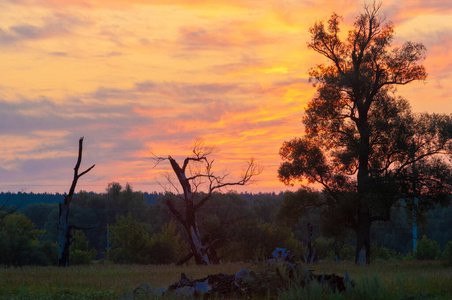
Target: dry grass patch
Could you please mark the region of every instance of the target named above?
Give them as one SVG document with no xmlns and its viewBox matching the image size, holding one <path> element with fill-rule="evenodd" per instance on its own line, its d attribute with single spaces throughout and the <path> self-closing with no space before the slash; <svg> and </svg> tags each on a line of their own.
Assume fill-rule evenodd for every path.
<svg viewBox="0 0 452 300">
<path fill-rule="evenodd" d="M 241 269 L 251 267 L 245 263 L 234 263 L 211 266 L 199 266 L 193 265 L 180 267 L 172 265 L 123 265 L 101 264 L 86 266 L 75 266 L 67 268 L 49 267 L 29 267 L 0 269 L 0 299 L 114 299 L 125 293 L 129 293 L 142 283 L 147 283 L 151 286 L 158 287 L 168 286 L 178 281 L 182 272 L 192 279 L 204 278 L 208 275 L 221 273 L 234 274 Z M 291 294 L 281 295 L 281 299 L 290 299 L 294 294 L 313 299 L 363 299 L 363 297 L 370 299 L 396 299 L 413 296 L 413 299 L 452 299 L 452 268 L 443 266 L 440 262 L 398 261 L 396 262 L 376 262 L 369 266 L 358 266 L 350 262 L 341 262 L 337 263 L 323 262 L 308 267 L 318 273 L 334 273 L 343 276 L 347 270 L 351 279 L 357 283 L 356 291 L 341 295 L 337 294 L 333 295 L 321 288 L 313 289 L 310 295 L 302 290 L 295 291 Z"/>
</svg>

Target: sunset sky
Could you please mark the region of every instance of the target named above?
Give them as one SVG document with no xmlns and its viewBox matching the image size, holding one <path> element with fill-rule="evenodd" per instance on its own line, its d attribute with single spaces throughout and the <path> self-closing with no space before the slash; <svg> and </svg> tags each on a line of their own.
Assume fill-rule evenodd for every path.
<svg viewBox="0 0 452 300">
<path fill-rule="evenodd" d="M 232 181 L 243 171 L 249 158 L 253 157 L 264 169 L 253 184 L 241 189 L 253 192 L 283 191 L 287 189 L 277 178 L 277 170 L 281 161 L 278 152 L 284 141 L 303 134 L 301 120 L 305 105 L 316 91 L 308 81 L 308 70 L 323 61 L 322 57 L 306 47 L 310 37 L 307 29 L 317 20 L 326 20 L 334 11 L 343 16 L 345 34 L 363 7 L 363 1 L 351 0 L 215 0 L 0 0 L 0 191 L 51 192 L 67 192 L 71 184 L 79 137 L 85 136 L 82 169 L 96 163 L 95 169 L 80 179 L 77 190 L 104 191 L 109 182 L 131 183 L 135 191 L 161 191 L 169 165 L 167 161 L 154 168 L 151 152 L 161 156 L 171 155 L 178 160 L 190 154 L 194 140 L 198 138 L 221 149 L 214 155 L 217 172 L 229 171 Z M 418 82 L 398 88 L 398 94 L 408 99 L 416 112 L 452 113 L 452 2 L 448 0 L 385 0 L 381 9 L 382 15 L 395 24 L 395 46 L 407 40 L 424 43 L 428 50 L 425 65 L 429 74 L 427 82 Z"/>
</svg>

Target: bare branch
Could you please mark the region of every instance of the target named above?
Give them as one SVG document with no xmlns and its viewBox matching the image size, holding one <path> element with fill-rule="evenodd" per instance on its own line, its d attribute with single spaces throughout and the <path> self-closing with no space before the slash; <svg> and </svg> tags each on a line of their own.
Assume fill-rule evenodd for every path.
<svg viewBox="0 0 452 300">
<path fill-rule="evenodd" d="M 174 216 L 185 228 L 188 235 L 191 252 L 195 259 L 197 264 L 209 264 L 209 258 L 206 250 L 211 246 L 206 247 L 202 241 L 196 218 L 197 212 L 212 196 L 213 191 L 221 189 L 222 187 L 247 184 L 255 176 L 261 173 L 263 167 L 256 165 L 254 159 L 250 160 L 246 169 L 240 180 L 233 182 L 225 182 L 227 174 L 218 175 L 213 172 L 213 166 L 214 160 L 207 157 L 218 149 L 216 147 L 206 146 L 202 140 L 196 140 L 193 147 L 193 155 L 185 158 L 181 167 L 177 161 L 171 156 L 165 157 L 160 157 L 153 154 L 156 165 L 165 160 L 169 160 L 171 167 L 179 182 L 182 192 L 177 194 L 184 200 L 185 210 L 183 214 L 175 208 L 173 203 L 169 200 L 166 202 L 169 209 Z M 167 175 L 167 182 L 177 191 L 176 183 L 175 185 Z M 195 199 L 196 195 L 202 195 L 201 200 L 195 204 Z M 206 194 L 198 194 L 203 188 L 207 189 Z"/>
<path fill-rule="evenodd" d="M 211 195 L 215 190 L 219 190 L 224 187 L 231 186 L 235 186 L 239 185 L 242 186 L 248 183 L 253 177 L 258 175 L 262 172 L 263 168 L 261 165 L 256 164 L 253 158 L 248 161 L 248 165 L 246 170 L 239 181 L 233 182 L 224 182 L 225 176 L 213 176 L 215 175 L 206 176 L 209 178 L 210 182 L 209 190 L 206 196 L 199 202 L 195 205 L 195 209 L 198 209 L 203 206 L 206 201 L 210 199 Z"/>
<path fill-rule="evenodd" d="M 84 136 L 79 139 L 79 146 L 78 157 L 76 165 L 74 168 L 74 175 L 72 184 L 70 188 L 69 194 L 64 198 L 69 199 L 71 199 L 74 193 L 77 182 L 80 177 L 87 173 L 92 169 L 93 169 L 95 165 L 92 165 L 91 167 L 79 174 L 78 173 L 82 159 L 83 143 Z"/>
</svg>

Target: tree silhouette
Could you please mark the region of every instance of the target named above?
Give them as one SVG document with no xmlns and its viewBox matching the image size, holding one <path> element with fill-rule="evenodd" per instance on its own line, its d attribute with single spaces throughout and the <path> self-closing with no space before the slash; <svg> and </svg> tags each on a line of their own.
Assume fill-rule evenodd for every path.
<svg viewBox="0 0 452 300">
<path fill-rule="evenodd" d="M 93 169 L 95 165 L 92 166 L 81 173 L 78 173 L 82 158 L 83 142 L 83 136 L 79 140 L 79 146 L 78 157 L 77 162 L 74 168 L 74 174 L 72 183 L 68 194 L 64 196 L 64 200 L 63 203 L 59 203 L 59 223 L 58 221 L 59 239 L 58 266 L 67 267 L 69 264 L 69 247 L 71 243 L 72 239 L 71 233 L 72 229 L 84 229 L 77 226 L 68 224 L 69 210 L 70 205 L 79 178 Z"/>
<path fill-rule="evenodd" d="M 182 193 L 177 186 L 168 175 L 167 179 L 179 198 L 183 201 L 184 211 L 180 211 L 171 200 L 167 200 L 166 204 L 173 215 L 184 227 L 189 237 L 189 245 L 191 252 L 186 258 L 187 259 L 193 256 L 197 264 L 212 264 L 212 259 L 209 254 L 209 249 L 219 241 L 202 239 L 199 229 L 197 219 L 197 212 L 212 196 L 213 192 L 229 186 L 244 185 L 248 184 L 252 178 L 261 173 L 261 167 L 256 164 L 251 158 L 246 169 L 239 181 L 230 182 L 226 181 L 228 173 L 219 175 L 213 171 L 213 166 L 214 160 L 209 157 L 215 149 L 215 147 L 204 146 L 204 142 L 199 140 L 195 142 L 193 149 L 193 155 L 185 158 L 181 167 L 172 156 L 164 157 L 155 157 L 157 163 L 168 160 L 174 173 L 178 180 Z"/>
<path fill-rule="evenodd" d="M 407 42 L 399 47 L 391 47 L 395 27 L 390 23 L 386 23 L 379 15 L 380 5 L 375 4 L 365 6 L 364 13 L 358 16 L 345 41 L 339 38 L 341 17 L 334 13 L 326 24 L 318 22 L 310 29 L 311 41 L 307 46 L 327 58 L 329 65 L 320 65 L 310 70 L 310 77 L 317 89 L 317 93 L 309 103 L 303 120 L 306 135 L 284 143 L 280 151 L 283 161 L 278 171 L 280 180 L 287 184 L 293 184 L 294 180 L 321 184 L 330 197 L 323 204 L 328 205 L 329 221 L 353 229 L 357 237 L 355 260 L 358 261 L 360 249 L 366 249 L 366 262 L 370 263 L 370 230 L 372 222 L 390 218 L 390 207 L 402 197 L 410 203 L 409 199 L 422 195 L 423 201 L 419 208 L 431 208 L 435 203 L 447 201 L 444 197 L 438 197 L 451 191 L 450 164 L 440 156 L 451 153 L 452 122 L 450 116 L 412 114 L 408 102 L 393 95 L 394 86 L 407 84 L 415 80 L 424 80 L 427 76 L 424 66 L 417 63 L 425 57 L 426 48 L 420 43 Z M 412 166 L 416 161 L 418 166 L 415 177 Z M 419 181 L 418 190 L 414 188 L 413 181 Z"/>
</svg>

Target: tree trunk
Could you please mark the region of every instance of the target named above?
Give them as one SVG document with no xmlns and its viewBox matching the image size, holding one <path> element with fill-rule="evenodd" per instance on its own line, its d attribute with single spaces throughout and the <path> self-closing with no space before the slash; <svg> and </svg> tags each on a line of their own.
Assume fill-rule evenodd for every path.
<svg viewBox="0 0 452 300">
<path fill-rule="evenodd" d="M 210 265 L 210 262 L 206 252 L 201 241 L 200 235 L 198 230 L 192 226 L 188 225 L 190 226 L 189 231 L 190 247 L 194 256 L 197 265 Z"/>
<path fill-rule="evenodd" d="M 370 138 L 367 120 L 367 115 L 368 109 L 360 110 L 360 117 L 358 125 L 358 129 L 360 134 L 359 149 L 359 167 L 357 177 L 357 189 L 359 200 L 358 214 L 357 219 L 358 222 L 356 231 L 357 235 L 355 258 L 355 263 L 360 263 L 360 251 L 364 256 L 366 264 L 370 264 L 370 229 L 372 220 L 369 209 L 368 196 L 370 190 L 369 187 L 369 166 L 368 168 L 370 149 Z"/>
<path fill-rule="evenodd" d="M 189 239 L 189 246 L 192 254 L 195 259 L 196 264 L 205 265 L 205 264 L 209 265 L 210 263 L 202 242 L 198 228 L 196 220 L 196 211 L 191 203 L 188 202 L 186 198 L 184 200 L 186 205 L 185 206 L 186 211 L 184 216 L 175 208 L 171 201 L 167 200 L 166 203 L 169 209 L 179 222 L 182 224 L 186 231 Z M 181 264 L 192 257 L 187 255 L 185 259 L 181 260 Z"/>
<path fill-rule="evenodd" d="M 73 179 L 68 195 L 65 196 L 63 203 L 59 203 L 59 220 L 58 224 L 59 236 L 59 241 L 58 266 L 65 267 L 69 266 L 69 248 L 71 241 L 71 230 L 73 226 L 68 225 L 69 207 L 79 178 L 90 171 L 96 165 L 93 165 L 89 168 L 81 173 L 78 173 L 82 158 L 83 142 L 83 137 L 79 139 L 79 146 L 78 157 L 77 162 L 74 168 L 74 175 Z"/>
<path fill-rule="evenodd" d="M 62 266 L 65 267 L 69 266 L 69 253 L 70 237 L 71 239 L 70 232 L 70 227 L 68 223 L 69 208 L 65 201 L 63 204 L 59 202 L 59 221 L 58 225 L 59 237 L 59 243 L 58 262 L 58 266 Z"/>
<path fill-rule="evenodd" d="M 309 263 L 313 262 L 313 257 L 314 255 L 312 247 L 312 231 L 313 229 L 312 224 L 308 223 L 307 228 L 308 226 L 307 246 L 308 244 L 307 262 Z"/>
<path fill-rule="evenodd" d="M 197 210 L 194 205 L 194 196 L 191 189 L 190 183 L 185 174 L 185 168 L 180 168 L 179 164 L 171 157 L 169 158 L 172 168 L 176 175 L 183 189 L 184 194 L 185 210 L 185 218 L 173 207 L 171 203 L 167 203 L 169 207 L 172 212 L 176 217 L 184 226 L 187 231 L 189 239 L 190 248 L 195 259 L 196 264 L 201 265 L 211 265 L 205 249 L 204 248 L 198 228 L 197 224 L 196 217 Z"/>
<path fill-rule="evenodd" d="M 358 221 L 358 227 L 356 232 L 357 236 L 356 248 L 355 257 L 355 263 L 360 264 L 370 264 L 370 236 L 371 222 L 371 218 L 369 214 L 364 212 L 359 214 Z"/>
</svg>

